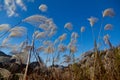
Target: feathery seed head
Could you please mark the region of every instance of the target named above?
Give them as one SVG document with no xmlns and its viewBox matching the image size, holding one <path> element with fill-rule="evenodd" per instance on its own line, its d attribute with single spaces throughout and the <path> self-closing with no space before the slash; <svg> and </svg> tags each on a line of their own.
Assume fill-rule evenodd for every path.
<svg viewBox="0 0 120 80">
<path fill-rule="evenodd" d="M 112 30 L 113 26 L 112 24 L 106 24 L 104 28 L 104 30 Z"/>
<path fill-rule="evenodd" d="M 69 30 L 72 30 L 73 28 L 73 27 L 72 23 L 69 22 L 65 24 L 64 27 L 65 28 Z"/>
<path fill-rule="evenodd" d="M 39 10 L 43 12 L 46 12 L 48 8 L 46 4 L 42 4 L 39 6 Z"/>
<path fill-rule="evenodd" d="M 115 13 L 113 9 L 112 8 L 108 8 L 104 10 L 103 13 L 103 17 L 109 16 L 110 17 L 114 17 L 115 15 Z"/>
<path fill-rule="evenodd" d="M 91 27 L 93 27 L 93 26 L 98 20 L 98 18 L 94 17 L 89 17 L 91 18 L 88 18 L 89 23 L 90 22 Z"/>
</svg>

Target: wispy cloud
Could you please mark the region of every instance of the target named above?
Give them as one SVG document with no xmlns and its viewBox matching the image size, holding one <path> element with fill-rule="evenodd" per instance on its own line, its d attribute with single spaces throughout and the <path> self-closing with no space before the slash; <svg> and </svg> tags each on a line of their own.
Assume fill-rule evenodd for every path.
<svg viewBox="0 0 120 80">
<path fill-rule="evenodd" d="M 18 6 L 19 6 L 24 10 L 26 11 L 27 9 L 25 5 L 22 0 L 16 0 L 16 4 L 18 4 Z"/>
<path fill-rule="evenodd" d="M 25 1 L 23 0 L 5 0 L 1 1 L 2 4 L 0 6 L 0 10 L 5 10 L 6 11 L 8 16 L 10 17 L 15 16 L 19 16 L 19 14 L 17 12 L 18 7 L 20 7 L 23 11 L 27 11 L 27 6 L 26 8 Z M 34 0 L 27 0 L 27 2 L 34 2 Z"/>
<path fill-rule="evenodd" d="M 14 0 L 4 0 L 4 4 L 5 10 L 6 10 L 9 17 L 15 15 L 17 15 L 16 11 L 16 7 L 15 2 Z"/>
</svg>

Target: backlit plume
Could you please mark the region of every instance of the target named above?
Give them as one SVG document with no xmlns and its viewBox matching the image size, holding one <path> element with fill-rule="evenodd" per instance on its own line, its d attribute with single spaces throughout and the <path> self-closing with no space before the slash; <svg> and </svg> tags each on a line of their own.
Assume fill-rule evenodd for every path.
<svg viewBox="0 0 120 80">
<path fill-rule="evenodd" d="M 10 38 L 5 38 L 2 42 L 2 46 L 6 45 L 8 43 L 9 39 Z"/>
<path fill-rule="evenodd" d="M 112 30 L 113 26 L 112 24 L 106 24 L 104 28 L 104 30 Z"/>
<path fill-rule="evenodd" d="M 110 37 L 109 34 L 106 34 L 103 38 L 103 39 L 106 45 L 107 43 L 108 45 L 108 41 Z"/>
<path fill-rule="evenodd" d="M 38 39 L 45 38 L 46 34 L 45 32 L 39 32 L 36 36 L 35 38 Z"/>
<path fill-rule="evenodd" d="M 61 44 L 59 45 L 58 46 L 59 52 L 64 52 L 68 49 L 67 48 L 65 45 Z"/>
<path fill-rule="evenodd" d="M 1 24 L 0 27 L 0 31 L 8 31 L 10 29 L 10 25 L 8 24 Z"/>
<path fill-rule="evenodd" d="M 26 22 L 30 24 L 39 26 L 40 24 L 45 23 L 45 21 L 48 19 L 44 16 L 40 15 L 33 15 L 29 17 L 28 17 L 23 20 L 23 22 Z"/>
<path fill-rule="evenodd" d="M 90 22 L 91 27 L 93 27 L 93 26 L 98 20 L 98 18 L 94 17 L 89 17 L 91 18 L 88 18 L 89 23 Z"/>
<path fill-rule="evenodd" d="M 59 40 L 62 41 L 66 39 L 67 35 L 65 32 L 64 34 L 59 37 Z"/>
<path fill-rule="evenodd" d="M 70 47 L 70 52 L 73 53 L 75 53 L 77 51 L 77 47 L 73 45 Z"/>
<path fill-rule="evenodd" d="M 81 32 L 81 33 L 85 31 L 85 27 L 83 25 L 80 30 Z"/>
<path fill-rule="evenodd" d="M 109 9 L 105 9 L 103 12 L 103 17 L 109 16 L 110 17 L 114 17 L 115 15 L 115 13 L 113 9 L 111 8 L 107 8 Z"/>
<path fill-rule="evenodd" d="M 73 28 L 73 27 L 72 23 L 69 22 L 65 24 L 64 28 L 69 29 L 67 30 L 72 30 Z"/>
<path fill-rule="evenodd" d="M 48 8 L 47 5 L 43 4 L 42 3 L 39 7 L 39 10 L 43 12 L 46 12 Z"/>
<path fill-rule="evenodd" d="M 49 54 L 54 52 L 54 50 L 53 46 L 49 46 L 43 50 L 45 50 L 46 51 L 44 52 Z"/>
<path fill-rule="evenodd" d="M 77 32 L 73 32 L 71 35 L 71 39 L 72 39 L 76 40 L 79 36 Z"/>
<path fill-rule="evenodd" d="M 21 37 L 25 35 L 26 35 L 27 31 L 28 30 L 24 27 L 20 27 L 22 26 L 18 27 L 15 27 L 10 30 L 9 38 L 10 37 Z"/>
</svg>

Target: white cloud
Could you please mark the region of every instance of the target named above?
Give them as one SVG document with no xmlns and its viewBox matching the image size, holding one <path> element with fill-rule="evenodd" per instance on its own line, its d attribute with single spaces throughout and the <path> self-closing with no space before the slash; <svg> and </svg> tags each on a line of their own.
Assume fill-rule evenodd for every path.
<svg viewBox="0 0 120 80">
<path fill-rule="evenodd" d="M 4 5 L 8 15 L 10 17 L 17 14 L 16 13 L 15 10 L 16 12 L 16 8 L 15 1 L 13 0 L 4 0 Z"/>
<path fill-rule="evenodd" d="M 5 10 L 6 11 L 8 16 L 10 17 L 14 16 L 18 16 L 19 14 L 17 13 L 17 9 L 19 6 L 22 10 L 27 11 L 27 8 L 24 2 L 26 1 L 29 2 L 34 2 L 36 0 L 2 0 L 0 6 L 0 11 L 3 10 Z"/>
<path fill-rule="evenodd" d="M 16 4 L 18 4 L 22 9 L 26 11 L 27 9 L 22 0 L 16 0 Z"/>
</svg>

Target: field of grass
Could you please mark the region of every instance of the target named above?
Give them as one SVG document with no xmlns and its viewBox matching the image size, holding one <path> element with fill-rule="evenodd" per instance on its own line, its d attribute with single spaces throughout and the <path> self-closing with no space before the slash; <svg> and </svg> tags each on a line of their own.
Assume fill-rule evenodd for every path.
<svg viewBox="0 0 120 80">
<path fill-rule="evenodd" d="M 74 63 L 67 66 L 61 67 L 57 66 L 53 65 L 55 66 L 40 68 L 41 67 L 34 69 L 33 67 L 32 71 L 31 69 L 27 69 L 31 71 L 32 72 L 28 71 L 28 75 L 26 76 L 26 80 L 119 80 L 120 78 L 120 47 L 114 47 L 116 48 L 105 50 L 106 51 L 101 51 L 93 52 L 84 56 L 83 57 L 78 63 Z M 0 68 L 0 80 L 23 80 L 23 71 L 17 72 L 19 71 L 13 71 L 8 68 L 4 69 L 5 68 Z M 16 67 L 15 64 L 12 68 Z"/>
</svg>

